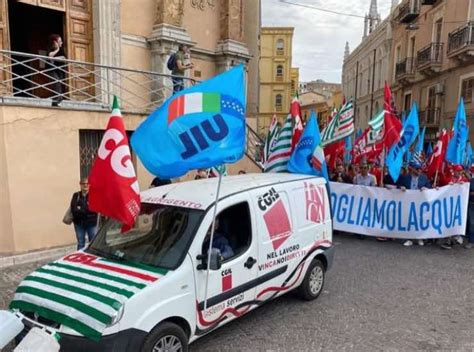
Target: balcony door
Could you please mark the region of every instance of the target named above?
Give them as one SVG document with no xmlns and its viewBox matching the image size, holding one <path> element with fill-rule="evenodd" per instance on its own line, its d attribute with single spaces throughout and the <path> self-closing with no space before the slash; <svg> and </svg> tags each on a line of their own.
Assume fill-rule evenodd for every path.
<svg viewBox="0 0 474 352">
<path fill-rule="evenodd" d="M 0 49 L 16 51 L 36 55 L 47 55 L 48 39 L 51 34 L 58 34 L 63 38 L 65 55 L 68 59 L 82 61 L 93 62 L 92 0 L 0 0 Z M 12 70 L 21 70 L 18 72 L 14 71 L 14 77 L 22 77 L 13 81 L 13 94 L 21 96 L 45 98 L 53 94 L 48 89 L 36 87 L 46 84 L 49 78 L 40 72 L 45 69 L 45 62 L 29 60 L 28 65 L 17 65 Z M 94 93 L 91 87 L 94 77 L 88 70 L 80 69 L 76 66 L 66 68 L 69 72 L 68 77 L 63 81 L 63 85 L 70 98 L 74 100 L 84 100 L 85 95 L 89 97 Z M 28 58 L 19 56 L 22 62 Z M 32 75 L 31 72 L 39 74 Z"/>
<path fill-rule="evenodd" d="M 436 86 L 433 86 L 428 89 L 428 97 L 427 101 L 428 105 L 426 111 L 426 123 L 429 125 L 433 124 L 437 121 L 435 121 L 436 115 L 436 102 L 437 98 L 436 93 Z"/>
</svg>

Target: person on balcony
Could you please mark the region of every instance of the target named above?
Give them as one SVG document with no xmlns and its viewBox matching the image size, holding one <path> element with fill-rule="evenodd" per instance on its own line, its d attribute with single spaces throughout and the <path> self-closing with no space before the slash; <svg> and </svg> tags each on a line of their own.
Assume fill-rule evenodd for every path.
<svg viewBox="0 0 474 352">
<path fill-rule="evenodd" d="M 180 43 L 178 52 L 176 54 L 176 63 L 172 71 L 173 79 L 172 77 L 173 85 L 173 94 L 174 94 L 184 89 L 184 78 L 186 70 L 193 69 L 194 65 L 190 60 L 189 46 Z"/>
<path fill-rule="evenodd" d="M 64 80 L 65 76 L 63 69 L 62 70 L 63 63 L 53 59 L 50 59 L 51 63 L 48 68 L 47 75 L 54 81 L 48 88 L 54 92 L 52 106 L 59 106 L 59 105 L 63 99 L 62 81 Z M 66 59 L 63 49 L 63 42 L 61 37 L 57 34 L 53 34 L 49 36 L 48 55 L 51 58 L 62 59 Z"/>
</svg>

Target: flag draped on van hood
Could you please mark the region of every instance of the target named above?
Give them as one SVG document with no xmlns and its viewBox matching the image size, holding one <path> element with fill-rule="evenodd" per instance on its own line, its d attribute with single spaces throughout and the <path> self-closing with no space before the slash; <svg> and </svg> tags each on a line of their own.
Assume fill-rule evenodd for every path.
<svg viewBox="0 0 474 352">
<path fill-rule="evenodd" d="M 64 325 L 93 340 L 99 340 L 106 327 L 116 318 L 125 302 L 136 293 L 151 284 L 159 280 L 166 274 L 167 270 L 139 264 L 110 260 L 82 252 L 76 252 L 44 266 L 27 276 L 18 286 L 13 299 L 10 305 L 10 309 L 18 309 L 23 312 L 33 312 L 42 317 Z"/>
</svg>

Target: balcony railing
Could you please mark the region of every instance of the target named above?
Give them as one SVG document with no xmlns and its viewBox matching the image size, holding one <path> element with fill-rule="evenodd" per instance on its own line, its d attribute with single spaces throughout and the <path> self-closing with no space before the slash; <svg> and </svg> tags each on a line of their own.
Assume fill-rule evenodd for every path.
<svg viewBox="0 0 474 352">
<path fill-rule="evenodd" d="M 457 29 L 449 34 L 448 45 L 448 55 L 458 51 L 463 48 L 471 46 L 474 46 L 474 22 L 469 22 L 469 23 Z"/>
<path fill-rule="evenodd" d="M 399 22 L 404 23 L 409 23 L 419 16 L 420 12 L 420 0 L 408 0 L 405 4 L 401 4 L 399 8 L 398 17 Z"/>
<path fill-rule="evenodd" d="M 46 56 L 0 50 L 0 100 L 3 104 L 20 102 L 24 105 L 49 106 L 55 101 L 62 101 L 61 106 L 97 109 L 110 109 L 113 96 L 118 95 L 122 110 L 134 113 L 148 113 L 160 105 L 173 91 L 173 82 L 182 78 L 184 87 L 193 85 L 195 81 L 185 77 L 179 77 L 147 71 L 122 68 L 64 59 L 52 59 Z"/>
<path fill-rule="evenodd" d="M 396 65 L 396 79 L 401 79 L 407 76 L 414 75 L 415 73 L 415 58 L 406 58 L 402 60 L 398 63 Z"/>
<path fill-rule="evenodd" d="M 427 65 L 431 66 L 432 65 L 441 65 L 443 57 L 443 43 L 432 43 L 427 46 L 419 51 L 418 50 L 417 57 L 417 68 L 419 68 Z"/>
<path fill-rule="evenodd" d="M 420 125 L 423 126 L 431 127 L 435 127 L 439 126 L 440 120 L 441 109 L 439 108 L 426 108 L 426 110 L 420 111 Z"/>
</svg>

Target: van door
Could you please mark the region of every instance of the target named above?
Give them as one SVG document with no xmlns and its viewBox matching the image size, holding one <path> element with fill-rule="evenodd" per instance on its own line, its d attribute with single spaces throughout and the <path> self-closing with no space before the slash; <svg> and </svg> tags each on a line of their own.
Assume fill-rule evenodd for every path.
<svg viewBox="0 0 474 352">
<path fill-rule="evenodd" d="M 249 197 L 247 193 L 242 193 L 220 202 L 218 208 L 218 226 L 215 232 L 213 243 L 213 247 L 220 251 L 224 258 L 220 269 L 209 271 L 206 309 L 204 309 L 206 296 L 206 281 L 207 269 L 196 269 L 196 290 L 198 310 L 196 335 L 201 335 L 244 314 L 252 308 L 252 301 L 254 300 L 257 275 L 258 244 L 255 238 L 255 220 L 250 207 Z M 203 261 L 196 258 L 198 254 L 206 254 L 209 243 L 208 235 L 212 224 L 213 209 L 209 209 L 190 251 L 197 268 Z"/>
</svg>

